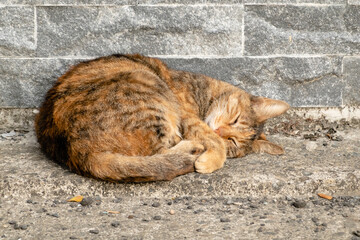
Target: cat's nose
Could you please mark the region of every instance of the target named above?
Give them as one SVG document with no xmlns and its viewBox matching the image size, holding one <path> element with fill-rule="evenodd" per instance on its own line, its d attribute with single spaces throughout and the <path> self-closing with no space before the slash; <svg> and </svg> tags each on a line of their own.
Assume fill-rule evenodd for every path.
<svg viewBox="0 0 360 240">
<path fill-rule="evenodd" d="M 229 132 L 226 127 L 220 126 L 222 127 L 217 128 L 215 131 L 215 133 L 221 137 L 227 136 L 229 133 Z"/>
<path fill-rule="evenodd" d="M 219 127 L 218 129 L 215 130 L 215 133 L 220 136 L 221 136 L 221 132 Z"/>
</svg>

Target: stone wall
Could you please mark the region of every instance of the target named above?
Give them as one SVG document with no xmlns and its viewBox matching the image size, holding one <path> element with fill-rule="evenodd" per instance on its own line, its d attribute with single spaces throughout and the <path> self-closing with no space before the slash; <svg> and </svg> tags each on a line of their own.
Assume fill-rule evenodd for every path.
<svg viewBox="0 0 360 240">
<path fill-rule="evenodd" d="M 115 53 L 139 53 L 162 58 L 170 67 L 202 73 L 231 83 L 256 94 L 286 100 L 294 107 L 327 107 L 360 106 L 360 0 L 171 0 L 0 0 L 0 108 L 33 108 L 38 107 L 45 93 L 53 83 L 69 66 L 82 60 Z"/>
</svg>

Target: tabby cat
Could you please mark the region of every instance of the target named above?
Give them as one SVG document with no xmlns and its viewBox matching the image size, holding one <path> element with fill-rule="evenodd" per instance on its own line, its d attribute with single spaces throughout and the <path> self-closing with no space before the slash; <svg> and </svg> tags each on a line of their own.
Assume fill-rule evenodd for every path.
<svg viewBox="0 0 360 240">
<path fill-rule="evenodd" d="M 73 67 L 59 79 L 48 92 L 37 117 L 35 125 L 38 141 L 48 157 L 77 173 L 103 180 L 140 182 L 145 181 L 170 180 L 177 176 L 191 172 L 210 173 L 222 167 L 227 157 L 241 157 L 252 152 L 264 152 L 272 154 L 283 154 L 283 148 L 267 140 L 262 130 L 265 120 L 282 114 L 289 108 L 288 104 L 282 101 L 253 96 L 240 89 L 229 84 L 203 75 L 169 69 L 161 60 L 138 55 L 112 55 L 81 63 Z"/>
</svg>

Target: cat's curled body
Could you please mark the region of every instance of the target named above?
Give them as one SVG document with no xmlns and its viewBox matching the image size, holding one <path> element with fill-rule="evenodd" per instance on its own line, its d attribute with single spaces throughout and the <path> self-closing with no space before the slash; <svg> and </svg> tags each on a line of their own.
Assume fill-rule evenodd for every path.
<svg viewBox="0 0 360 240">
<path fill-rule="evenodd" d="M 43 151 L 53 160 L 80 174 L 111 181 L 130 181 L 137 182 L 144 181 L 169 180 L 179 175 L 195 171 L 202 173 L 209 173 L 222 167 L 227 157 L 240 157 L 252 152 L 266 152 L 280 155 L 283 151 L 281 147 L 267 141 L 261 129 L 266 119 L 279 115 L 286 111 L 289 107 L 285 102 L 253 96 L 227 83 L 202 75 L 168 69 L 160 60 L 139 55 L 113 55 L 81 63 L 73 67 L 59 79 L 48 92 L 35 122 L 37 137 Z"/>
</svg>

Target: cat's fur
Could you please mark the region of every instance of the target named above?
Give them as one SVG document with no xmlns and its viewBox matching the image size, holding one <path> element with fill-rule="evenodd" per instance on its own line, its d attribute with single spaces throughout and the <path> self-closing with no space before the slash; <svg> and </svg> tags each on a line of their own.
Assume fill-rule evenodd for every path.
<svg viewBox="0 0 360 240">
<path fill-rule="evenodd" d="M 282 101 L 253 96 L 227 83 L 202 75 L 168 69 L 160 60 L 139 55 L 113 55 L 81 63 L 73 67 L 59 79 L 49 91 L 36 119 L 36 132 L 43 151 L 52 159 L 80 174 L 111 181 L 130 181 L 137 182 L 144 181 L 169 180 L 179 175 L 195 171 L 202 173 L 210 173 L 222 167 L 227 157 L 241 157 L 251 152 L 266 152 L 272 154 L 283 154 L 283 148 L 266 140 L 262 127 L 266 119 L 280 115 L 288 109 L 289 105 Z"/>
</svg>

